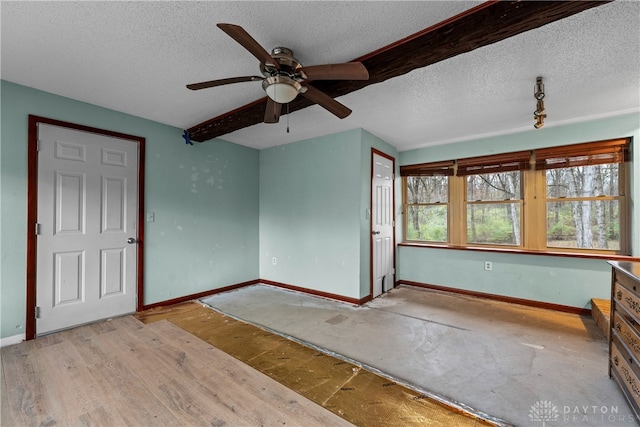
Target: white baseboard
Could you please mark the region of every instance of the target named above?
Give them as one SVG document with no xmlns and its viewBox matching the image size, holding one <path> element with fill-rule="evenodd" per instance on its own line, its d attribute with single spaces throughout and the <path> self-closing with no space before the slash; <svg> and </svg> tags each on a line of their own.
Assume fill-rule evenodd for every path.
<svg viewBox="0 0 640 427">
<path fill-rule="evenodd" d="M 18 334 L 20 335 L 16 335 L 9 337 L 1 338 L 0 341 L 0 347 L 3 347 L 11 345 L 20 343 L 26 339 L 26 335 L 24 334 Z"/>
</svg>

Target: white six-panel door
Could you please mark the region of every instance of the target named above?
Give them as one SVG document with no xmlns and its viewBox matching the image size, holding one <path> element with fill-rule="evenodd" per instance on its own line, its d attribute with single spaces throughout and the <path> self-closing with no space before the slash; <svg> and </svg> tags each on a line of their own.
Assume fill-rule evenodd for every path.
<svg viewBox="0 0 640 427">
<path fill-rule="evenodd" d="M 39 123 L 38 132 L 38 219 L 36 293 L 37 309 L 36 334 L 40 335 L 66 328 L 136 311 L 137 240 L 138 148 L 136 142 L 72 129 Z"/>
<path fill-rule="evenodd" d="M 393 205 L 393 160 L 374 153 L 373 160 L 372 203 L 372 233 L 373 269 L 373 299 L 392 288 L 395 280 L 394 269 L 394 240 L 393 236 L 394 230 Z"/>
</svg>

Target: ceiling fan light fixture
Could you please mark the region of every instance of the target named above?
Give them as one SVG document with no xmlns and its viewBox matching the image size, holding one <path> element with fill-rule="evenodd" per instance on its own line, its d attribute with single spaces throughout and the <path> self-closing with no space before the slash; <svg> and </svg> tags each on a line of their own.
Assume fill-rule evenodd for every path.
<svg viewBox="0 0 640 427">
<path fill-rule="evenodd" d="M 284 104 L 288 103 L 294 100 L 300 91 L 302 87 L 298 82 L 286 76 L 280 75 L 269 77 L 264 79 L 262 85 L 268 97 L 277 103 Z"/>
</svg>

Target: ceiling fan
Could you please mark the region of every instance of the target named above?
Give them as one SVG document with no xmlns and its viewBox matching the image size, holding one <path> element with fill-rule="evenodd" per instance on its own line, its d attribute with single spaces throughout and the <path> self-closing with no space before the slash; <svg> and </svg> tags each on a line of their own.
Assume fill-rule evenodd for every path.
<svg viewBox="0 0 640 427">
<path fill-rule="evenodd" d="M 305 83 L 316 80 L 369 80 L 369 73 L 361 62 L 354 62 L 335 64 L 328 64 L 305 67 L 293 56 L 293 51 L 285 47 L 275 47 L 270 54 L 249 34 L 242 27 L 231 24 L 220 23 L 216 25 L 246 49 L 260 61 L 260 70 L 263 76 L 246 76 L 221 79 L 191 84 L 186 85 L 188 89 L 197 90 L 235 83 L 261 81 L 267 96 L 267 103 L 264 118 L 264 123 L 278 123 L 282 105 L 293 101 L 299 94 L 324 108 L 341 119 L 346 117 L 350 114 L 351 110 L 325 93 Z"/>
</svg>

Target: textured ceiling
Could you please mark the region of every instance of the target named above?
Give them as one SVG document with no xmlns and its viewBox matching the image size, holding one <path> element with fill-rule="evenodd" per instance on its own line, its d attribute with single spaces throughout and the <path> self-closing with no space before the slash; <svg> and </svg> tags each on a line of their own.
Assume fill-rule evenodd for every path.
<svg viewBox="0 0 640 427">
<path fill-rule="evenodd" d="M 346 62 L 389 44 L 475 6 L 480 2 L 63 2 L 5 2 L 0 3 L 1 25 L 1 75 L 2 79 L 186 129 L 265 96 L 259 83 L 244 83 L 192 92 L 184 84 L 227 77 L 259 74 L 257 60 L 215 25 L 218 21 L 241 25 L 268 50 L 276 46 L 289 46 L 304 65 Z M 290 132 L 286 133 L 287 119 L 284 115 L 278 124 L 258 124 L 220 137 L 226 140 L 258 149 L 359 127 L 369 131 L 402 150 L 479 137 L 532 129 L 535 106 L 533 91 L 536 76 L 545 76 L 547 126 L 640 111 L 640 1 L 618 1 L 583 12 L 568 18 L 341 97 L 340 101 L 354 111 L 347 119 L 340 120 L 316 105 L 293 113 L 289 117 Z"/>
</svg>

